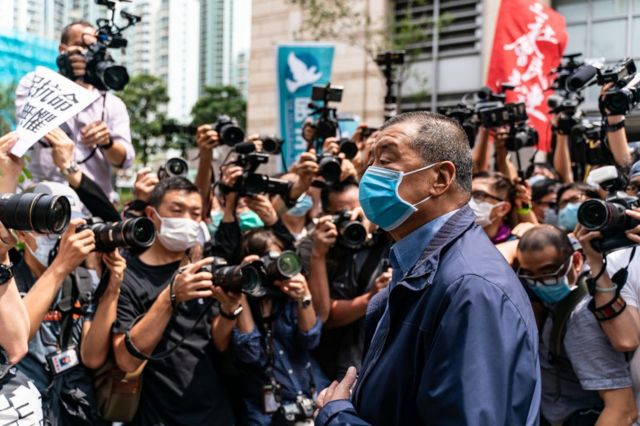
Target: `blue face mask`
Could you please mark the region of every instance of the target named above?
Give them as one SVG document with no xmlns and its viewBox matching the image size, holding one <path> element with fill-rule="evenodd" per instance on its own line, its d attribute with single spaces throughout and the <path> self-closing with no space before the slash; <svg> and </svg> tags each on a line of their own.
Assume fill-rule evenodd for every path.
<svg viewBox="0 0 640 426">
<path fill-rule="evenodd" d="M 399 196 L 398 190 L 404 176 L 426 170 L 439 163 L 435 163 L 409 172 L 402 172 L 375 166 L 368 167 L 360 183 L 359 190 L 359 201 L 368 219 L 387 231 L 393 230 L 402 224 L 417 210 L 416 206 L 430 199 L 430 196 L 414 204 L 408 203 Z"/>
<path fill-rule="evenodd" d="M 557 280 L 555 284 L 551 285 L 544 285 L 538 284 L 529 287 L 543 303 L 554 304 L 564 299 L 572 291 L 568 283 L 567 276 L 565 275 Z"/>
<path fill-rule="evenodd" d="M 256 213 L 252 210 L 248 210 L 240 214 L 238 219 L 239 221 L 239 225 L 241 232 L 251 229 L 264 227 L 264 223 Z"/>
<path fill-rule="evenodd" d="M 547 208 L 544 212 L 544 218 L 543 222 L 546 224 L 555 225 L 553 226 L 558 226 L 559 219 L 558 216 L 558 212 L 553 208 Z"/>
<path fill-rule="evenodd" d="M 303 195 L 299 197 L 297 201 L 295 206 L 291 208 L 287 211 L 287 214 L 294 217 L 302 217 L 306 215 L 309 210 L 313 207 L 313 201 L 312 197 L 307 194 L 303 194 Z"/>
<path fill-rule="evenodd" d="M 577 213 L 581 203 L 570 203 L 559 211 L 559 218 L 558 225 L 566 231 L 573 231 L 577 224 Z"/>
</svg>

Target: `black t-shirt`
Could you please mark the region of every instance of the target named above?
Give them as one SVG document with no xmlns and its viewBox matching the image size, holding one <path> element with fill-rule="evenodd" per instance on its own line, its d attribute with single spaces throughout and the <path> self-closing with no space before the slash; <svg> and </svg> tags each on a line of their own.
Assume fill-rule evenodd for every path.
<svg viewBox="0 0 640 426">
<path fill-rule="evenodd" d="M 217 354 L 211 336 L 211 320 L 216 313 L 207 301 L 196 299 L 180 306 L 169 323 L 155 352 L 159 353 L 174 346 L 184 334 L 191 330 L 195 321 L 200 317 L 204 308 L 209 310 L 186 340 L 166 359 L 159 361 L 149 361 L 144 369 L 140 404 L 132 425 L 232 425 L 234 420 L 223 384 L 218 371 Z M 159 294 L 166 286 L 179 266 L 178 262 L 160 266 L 152 266 L 145 264 L 137 258 L 129 258 L 127 267 L 118 303 L 117 318 L 113 329 L 114 333 L 125 333 L 137 317 L 147 312 Z"/>
</svg>

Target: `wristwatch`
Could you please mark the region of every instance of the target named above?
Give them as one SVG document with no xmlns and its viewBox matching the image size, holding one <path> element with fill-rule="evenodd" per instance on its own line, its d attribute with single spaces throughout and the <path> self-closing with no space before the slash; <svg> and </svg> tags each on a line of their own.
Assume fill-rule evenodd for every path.
<svg viewBox="0 0 640 426">
<path fill-rule="evenodd" d="M 310 295 L 306 295 L 301 298 L 297 300 L 298 306 L 304 309 L 308 308 L 311 305 L 312 299 Z"/>
<path fill-rule="evenodd" d="M 224 318 L 231 320 L 236 320 L 242 312 L 243 311 L 243 307 L 244 306 L 240 305 L 231 313 L 227 313 L 223 311 L 225 310 L 220 309 L 219 311 L 221 316 Z"/>
<path fill-rule="evenodd" d="M 3 285 L 10 281 L 12 277 L 13 279 L 14 274 L 13 269 L 13 265 L 14 264 L 11 263 L 7 264 L 0 264 L 0 285 Z"/>
<path fill-rule="evenodd" d="M 59 169 L 59 170 L 62 175 L 66 177 L 72 174 L 74 174 L 80 170 L 75 160 L 72 160 L 69 166 L 65 169 Z"/>
<path fill-rule="evenodd" d="M 114 144 L 114 142 L 113 138 L 109 137 L 109 141 L 107 144 L 99 145 L 100 148 L 104 150 L 108 150 L 111 149 Z"/>
</svg>

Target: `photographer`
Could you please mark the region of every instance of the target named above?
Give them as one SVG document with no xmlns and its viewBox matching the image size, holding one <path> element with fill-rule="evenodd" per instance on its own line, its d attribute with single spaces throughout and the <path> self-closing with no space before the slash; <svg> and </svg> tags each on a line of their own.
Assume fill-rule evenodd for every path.
<svg viewBox="0 0 640 426">
<path fill-rule="evenodd" d="M 128 113 L 123 102 L 110 91 L 99 90 L 84 81 L 87 66 L 85 56 L 88 47 L 97 41 L 95 28 L 87 21 L 74 21 L 63 29 L 60 41 L 59 52 L 67 57 L 77 82 L 90 90 L 99 92 L 101 96 L 89 106 L 62 125 L 61 129 L 76 143 L 76 153 L 73 160 L 63 173 L 73 173 L 79 169 L 95 182 L 107 195 L 111 195 L 113 189 L 111 177 L 112 167 L 129 168 L 134 158 L 134 151 L 131 141 Z M 51 180 L 60 182 L 64 181 L 64 177 L 50 160 L 51 154 L 47 145 L 41 141 L 33 146 L 29 154 L 32 160 L 28 166 L 33 176 L 33 181 Z M 20 82 L 16 91 L 16 116 L 25 105 L 34 74 L 29 72 Z"/>
<path fill-rule="evenodd" d="M 559 229 L 549 225 L 542 225 L 526 233 L 519 242 L 517 258 L 520 265 L 518 272 L 520 279 L 536 296 L 546 309 L 547 314 L 541 332 L 540 354 L 542 377 L 542 398 L 541 409 L 544 424 L 584 424 L 631 425 L 637 416 L 628 365 L 623 354 L 616 352 L 600 328 L 598 322 L 588 307 L 591 298 L 586 287 L 588 275 L 582 274 L 583 256 L 574 250 L 568 237 Z M 604 285 L 601 281 L 597 286 Z"/>
<path fill-rule="evenodd" d="M 558 219 L 558 223 L 559 227 L 567 232 L 572 232 L 575 228 L 577 224 L 577 212 L 583 202 L 589 199 L 601 199 L 600 195 L 597 189 L 587 184 L 578 182 L 579 183 L 571 183 L 563 185 L 558 191 L 557 197 Z"/>
<path fill-rule="evenodd" d="M 539 223 L 544 223 L 558 226 L 557 191 L 560 184 L 558 181 L 543 178 L 543 180 L 539 181 L 532 185 L 531 192 L 532 210 L 536 217 Z"/>
<path fill-rule="evenodd" d="M 638 196 L 640 193 L 640 161 L 636 161 L 632 166 L 629 173 L 629 182 L 626 188 L 627 194 L 631 196 Z"/>
<path fill-rule="evenodd" d="M 381 231 L 374 232 L 369 241 L 355 247 L 348 243 L 340 234 L 335 218 L 343 212 L 350 213 L 350 220 L 362 219 L 358 193 L 358 185 L 352 178 L 345 181 L 325 188 L 321 192 L 322 205 L 324 216 L 320 217 L 312 234 L 301 241 L 298 248 L 314 299 L 314 305 L 321 319 L 325 324 L 321 342 L 315 354 L 318 361 L 327 375 L 333 379 L 342 377 L 350 365 L 360 365 L 365 341 L 363 320 L 370 299 L 389 284 L 390 278 L 387 261 L 389 245 L 388 237 Z M 373 226 L 368 221 L 362 220 L 367 233 L 371 233 Z"/>
<path fill-rule="evenodd" d="M 242 296 L 241 303 L 244 308 L 234 322 L 235 326 L 232 336 L 232 348 L 241 363 L 241 377 L 247 424 L 273 425 L 292 424 L 284 420 L 277 408 L 291 405 L 296 406 L 297 400 L 304 397 L 311 406 L 317 390 L 327 385 L 328 381 L 312 358 L 311 351 L 319 344 L 321 323 L 314 309 L 306 280 L 300 273 L 291 278 L 273 283 L 274 288 L 261 298 Z M 243 251 L 247 256 L 243 263 L 248 263 L 268 254 L 274 256 L 281 254 L 283 247 L 274 234 L 267 230 L 253 230 L 246 235 L 243 242 Z M 313 406 L 306 417 L 308 423 L 313 410 Z"/>
<path fill-rule="evenodd" d="M 145 362 L 140 402 L 132 425 L 180 424 L 229 425 L 235 423 L 221 379 L 214 342 L 218 343 L 220 351 L 225 349 L 225 337 L 231 329 L 217 315 L 217 310 L 210 302 L 215 293 L 211 273 L 199 271 L 201 267 L 212 262 L 210 258 L 190 264 L 185 251 L 202 243 L 201 236 L 202 199 L 197 187 L 184 177 L 169 177 L 160 181 L 150 194 L 146 214 L 154 223 L 158 236 L 151 247 L 138 256 L 129 259 L 119 296 L 116 321 L 113 331 L 113 348 L 117 364 L 124 372 L 134 372 Z M 160 360 L 151 356 L 162 352 L 166 353 Z M 228 300 L 220 300 L 227 306 Z"/>
<path fill-rule="evenodd" d="M 476 223 L 481 226 L 494 244 L 498 244 L 513 239 L 512 230 L 516 224 L 511 218 L 510 214 L 515 203 L 516 189 L 509 179 L 502 173 L 482 173 L 474 176 L 472 183 L 471 200 L 469 204 L 476 217 Z"/>
</svg>

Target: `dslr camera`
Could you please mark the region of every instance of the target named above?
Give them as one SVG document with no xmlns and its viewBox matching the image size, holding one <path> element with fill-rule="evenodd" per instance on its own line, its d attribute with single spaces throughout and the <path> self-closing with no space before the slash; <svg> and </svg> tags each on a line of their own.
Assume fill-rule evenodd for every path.
<svg viewBox="0 0 640 426">
<path fill-rule="evenodd" d="M 189 169 L 188 164 L 185 160 L 179 157 L 173 157 L 168 160 L 165 164 L 160 167 L 157 173 L 159 180 L 165 179 L 171 177 L 179 176 L 186 177 Z"/>
<path fill-rule="evenodd" d="M 280 195 L 287 205 L 290 203 L 289 197 L 289 193 L 293 183 L 285 180 L 273 178 L 267 175 L 256 173 L 257 168 L 262 164 L 268 163 L 269 159 L 269 155 L 255 152 L 255 145 L 249 142 L 237 144 L 234 149 L 238 154 L 237 158 L 232 164 L 238 165 L 244 169 L 243 173 L 234 186 L 230 191 L 236 192 L 241 196 L 250 196 L 262 194 L 269 194 Z"/>
<path fill-rule="evenodd" d="M 351 220 L 351 212 L 346 210 L 345 209 L 332 217 L 332 221 L 336 226 L 338 233 L 337 243 L 345 247 L 352 249 L 360 249 L 364 244 L 367 237 L 367 230 L 361 222 L 357 220 Z"/>
<path fill-rule="evenodd" d="M 591 241 L 594 249 L 600 252 L 607 252 L 635 245 L 631 240 L 627 239 L 624 232 L 637 226 L 640 222 L 625 215 L 625 210 L 640 207 L 640 200 L 635 196 L 630 196 L 624 192 L 627 180 L 623 175 L 619 174 L 615 166 L 606 166 L 591 172 L 592 179 L 609 193 L 605 201 L 592 199 L 583 202 L 578 211 L 578 222 L 590 231 L 598 231 L 602 232 L 602 238 Z"/>
<path fill-rule="evenodd" d="M 519 123 L 527 121 L 528 117 L 525 104 L 521 102 L 522 103 L 511 103 L 493 107 L 483 108 L 478 111 L 478 119 L 483 126 L 487 128 L 492 128 Z"/>
<path fill-rule="evenodd" d="M 66 196 L 59 196 L 36 193 L 26 192 L 21 194 L 7 193 L 0 193 L 0 222 L 8 229 L 24 231 L 31 231 L 43 234 L 60 234 L 65 231 L 70 221 L 71 215 L 71 208 L 69 200 Z"/>
<path fill-rule="evenodd" d="M 105 6 L 112 12 L 110 18 L 101 18 L 96 21 L 97 29 L 96 33 L 97 41 L 88 46 L 85 54 L 86 68 L 84 82 L 90 84 L 100 90 L 122 90 L 129 81 L 129 74 L 124 66 L 116 64 L 108 52 L 107 48 L 125 48 L 129 42 L 122 35 L 123 31 L 139 22 L 141 18 L 125 11 L 120 11 L 120 17 L 127 21 L 126 26 L 120 27 L 114 22 L 116 1 L 110 0 L 96 0 L 97 4 Z M 57 57 L 56 62 L 61 74 L 72 80 L 77 80 L 67 53 L 62 53 Z"/>
<path fill-rule="evenodd" d="M 475 120 L 476 116 L 476 112 L 475 109 L 463 103 L 461 103 L 456 106 L 447 108 L 441 110 L 442 114 L 458 122 L 466 134 L 470 145 L 470 149 L 474 147 L 477 130 L 477 124 Z"/>
<path fill-rule="evenodd" d="M 213 275 L 213 283 L 228 292 L 241 293 L 257 298 L 280 293 L 279 289 L 273 287 L 273 281 L 290 279 L 302 271 L 302 263 L 297 254 L 291 251 L 285 251 L 279 254 L 271 252 L 260 259 L 249 264 L 229 266 L 223 258 L 215 257 L 212 264 L 204 266 L 200 271 L 209 272 Z"/>
<path fill-rule="evenodd" d="M 318 174 L 323 177 L 328 185 L 332 185 L 338 182 L 340 178 L 341 172 L 342 158 L 327 152 L 319 152 L 316 157 L 319 166 L 319 170 Z M 348 138 L 340 138 L 338 142 L 340 153 L 344 154 L 345 158 L 352 159 L 357 155 L 358 149 L 356 144 Z"/>
<path fill-rule="evenodd" d="M 152 221 L 145 217 L 138 217 L 140 218 L 128 219 L 118 222 L 104 222 L 97 218 L 90 218 L 86 219 L 86 224 L 77 228 L 76 233 L 88 229 L 92 231 L 95 237 L 96 245 L 95 251 L 108 253 L 118 248 L 130 248 L 136 250 L 144 249 L 149 247 L 154 243 L 156 234 L 154 225 Z"/>
<path fill-rule="evenodd" d="M 277 424 L 291 425 L 295 425 L 299 422 L 303 422 L 312 419 L 316 406 L 315 402 L 310 398 L 303 395 L 298 395 L 295 402 L 281 404 L 275 416 L 281 421 Z"/>
<path fill-rule="evenodd" d="M 343 87 L 337 86 L 333 86 L 329 83 L 325 86 L 313 86 L 312 91 L 311 102 L 308 107 L 312 110 L 311 115 L 320 115 L 315 124 L 315 131 L 316 145 L 321 144 L 326 138 L 338 136 L 339 126 L 337 116 L 337 110 L 328 106 L 329 102 L 342 102 Z M 319 104 L 314 102 L 322 102 Z"/>
<path fill-rule="evenodd" d="M 220 115 L 216 122 L 212 124 L 213 129 L 217 132 L 222 144 L 229 146 L 233 146 L 244 141 L 245 135 L 244 131 L 239 127 L 236 120 L 226 115 Z"/>
<path fill-rule="evenodd" d="M 636 72 L 636 68 L 635 64 L 631 58 L 627 58 L 619 63 L 605 69 L 598 73 L 598 83 L 602 85 L 609 83 L 614 83 L 614 86 L 605 93 L 600 100 L 600 107 L 601 111 L 607 110 L 611 115 L 623 115 L 635 108 L 640 100 L 640 76 Z"/>
</svg>

